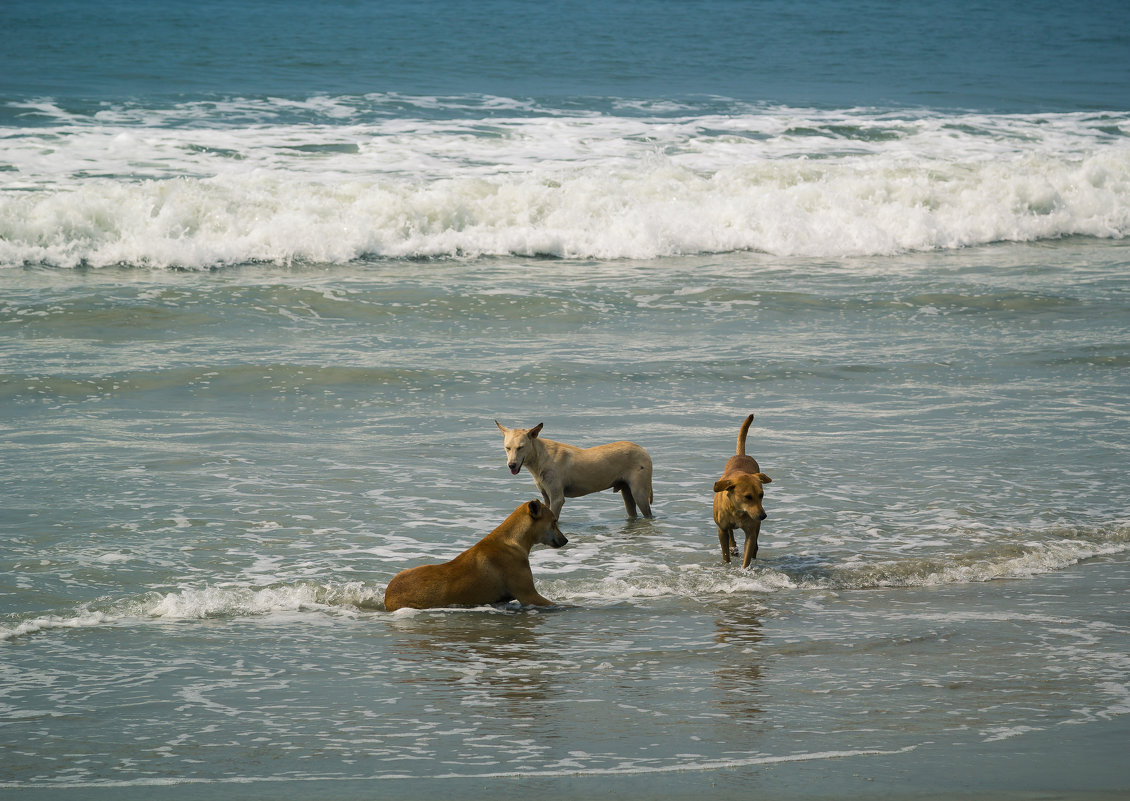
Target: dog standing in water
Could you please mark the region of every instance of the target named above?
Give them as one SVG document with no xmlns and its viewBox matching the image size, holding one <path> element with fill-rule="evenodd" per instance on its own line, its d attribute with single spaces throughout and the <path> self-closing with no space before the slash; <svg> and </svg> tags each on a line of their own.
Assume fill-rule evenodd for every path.
<svg viewBox="0 0 1130 801">
<path fill-rule="evenodd" d="M 520 506 L 500 525 L 476 544 L 447 563 L 414 567 L 399 572 L 387 586 L 384 597 L 385 609 L 390 612 L 406 607 L 420 609 L 462 605 L 477 606 L 516 601 L 529 605 L 547 606 L 553 603 L 538 593 L 534 585 L 529 559 L 530 550 L 536 543 L 559 549 L 568 542 L 558 527 L 556 515 L 540 501 L 533 500 Z"/>
<path fill-rule="evenodd" d="M 734 530 L 740 527 L 746 534 L 743 556 L 742 567 L 747 568 L 756 556 L 758 548 L 758 538 L 762 521 L 767 517 L 763 505 L 764 492 L 763 485 L 771 482 L 771 478 L 760 471 L 759 464 L 745 452 L 746 436 L 755 415 L 751 414 L 744 420 L 738 435 L 735 455 L 726 462 L 722 476 L 714 484 L 713 517 L 717 526 L 723 561 L 729 564 L 731 553 L 737 551 Z"/>
<path fill-rule="evenodd" d="M 509 429 L 494 421 L 503 435 L 507 464 L 512 474 L 517 474 L 525 466 L 553 513 L 558 516 L 566 498 L 578 497 L 610 488 L 621 493 L 628 516 L 636 518 L 638 506 L 644 517 L 651 517 L 652 487 L 652 461 L 646 450 L 633 442 L 621 441 L 584 449 L 539 437 L 543 422 L 530 429 Z"/>
</svg>

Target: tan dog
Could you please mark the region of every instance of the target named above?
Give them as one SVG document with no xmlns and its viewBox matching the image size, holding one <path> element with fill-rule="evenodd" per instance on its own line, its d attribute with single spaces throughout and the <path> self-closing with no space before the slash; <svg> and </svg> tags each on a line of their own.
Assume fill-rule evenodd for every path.
<svg viewBox="0 0 1130 801">
<path fill-rule="evenodd" d="M 461 605 L 475 606 L 518 601 L 523 604 L 544 606 L 553 604 L 535 590 L 529 559 L 530 550 L 536 543 L 559 549 L 568 542 L 558 527 L 555 514 L 541 502 L 534 500 L 520 506 L 500 525 L 476 544 L 446 564 L 424 565 L 404 570 L 395 575 L 387 587 L 384 598 L 385 608 L 390 612 L 405 607 L 421 609 Z"/>
<path fill-rule="evenodd" d="M 729 563 L 731 551 L 737 552 L 734 530 L 740 527 L 746 534 L 742 567 L 747 568 L 756 556 L 758 548 L 758 538 L 762 522 L 767 516 L 763 506 L 764 484 L 771 483 L 771 478 L 760 471 L 758 463 L 745 453 L 746 436 L 755 415 L 751 414 L 743 421 L 737 440 L 736 454 L 726 462 L 722 476 L 714 485 L 713 517 L 718 527 L 718 534 L 724 563 Z"/>
<path fill-rule="evenodd" d="M 578 497 L 610 488 L 621 493 L 629 517 L 636 517 L 637 504 L 644 517 L 651 517 L 652 487 L 652 461 L 646 450 L 633 442 L 621 441 L 584 449 L 539 437 L 543 422 L 530 429 L 509 429 L 494 421 L 503 435 L 508 467 L 512 474 L 517 474 L 523 466 L 529 471 L 544 499 L 555 515 L 559 515 L 566 497 Z"/>
</svg>

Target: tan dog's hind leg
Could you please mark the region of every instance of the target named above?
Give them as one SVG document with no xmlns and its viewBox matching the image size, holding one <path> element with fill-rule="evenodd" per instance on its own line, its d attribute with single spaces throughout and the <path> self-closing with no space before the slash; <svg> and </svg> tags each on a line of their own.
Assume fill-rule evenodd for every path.
<svg viewBox="0 0 1130 801">
<path fill-rule="evenodd" d="M 627 479 L 627 486 L 635 505 L 638 505 L 640 513 L 647 518 L 652 518 L 651 503 L 653 499 L 652 486 L 652 471 L 649 463 L 640 469 Z M 634 509 L 630 509 L 629 514 L 634 517 Z"/>
<path fill-rule="evenodd" d="M 644 517 L 649 518 L 653 517 L 650 505 L 650 494 L 647 487 L 633 488 L 633 498 L 638 498 L 637 503 L 641 512 Z"/>
</svg>

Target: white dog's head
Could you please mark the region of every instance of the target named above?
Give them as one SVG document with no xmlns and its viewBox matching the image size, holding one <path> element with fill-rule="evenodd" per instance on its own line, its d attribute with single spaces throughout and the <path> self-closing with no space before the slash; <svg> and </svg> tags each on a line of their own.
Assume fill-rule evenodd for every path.
<svg viewBox="0 0 1130 801">
<path fill-rule="evenodd" d="M 507 460 L 507 465 L 512 474 L 517 474 L 528 459 L 533 447 L 532 441 L 537 437 L 543 426 L 543 422 L 530 429 L 510 429 L 503 426 L 495 419 L 496 425 L 502 433 L 504 440 L 504 448 Z"/>
</svg>

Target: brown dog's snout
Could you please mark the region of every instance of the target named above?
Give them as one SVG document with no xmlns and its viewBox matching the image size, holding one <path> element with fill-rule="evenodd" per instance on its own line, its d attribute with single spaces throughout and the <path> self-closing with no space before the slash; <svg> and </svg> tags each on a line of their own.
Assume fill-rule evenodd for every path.
<svg viewBox="0 0 1130 801">
<path fill-rule="evenodd" d="M 767 515 L 768 514 L 763 511 L 761 514 L 759 519 L 763 521 L 763 520 L 767 519 Z"/>
</svg>

